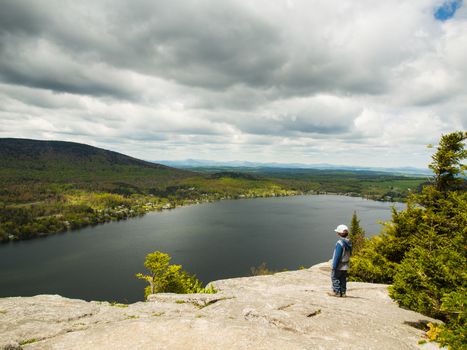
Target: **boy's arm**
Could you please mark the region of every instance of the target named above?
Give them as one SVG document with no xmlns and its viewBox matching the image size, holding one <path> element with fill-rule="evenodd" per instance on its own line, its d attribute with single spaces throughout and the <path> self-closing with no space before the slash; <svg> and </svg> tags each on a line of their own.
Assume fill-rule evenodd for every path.
<svg viewBox="0 0 467 350">
<path fill-rule="evenodd" d="M 343 248 L 342 247 L 339 243 L 336 243 L 333 259 L 332 264 L 332 268 L 333 270 L 337 269 L 342 253 Z"/>
</svg>

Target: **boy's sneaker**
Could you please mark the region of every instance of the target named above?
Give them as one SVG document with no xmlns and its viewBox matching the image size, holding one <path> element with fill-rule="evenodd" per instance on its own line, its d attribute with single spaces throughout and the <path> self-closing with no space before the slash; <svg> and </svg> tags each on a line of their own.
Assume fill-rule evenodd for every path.
<svg viewBox="0 0 467 350">
<path fill-rule="evenodd" d="M 336 292 L 327 292 L 327 293 L 329 296 L 338 297 L 340 296 L 340 293 Z"/>
</svg>

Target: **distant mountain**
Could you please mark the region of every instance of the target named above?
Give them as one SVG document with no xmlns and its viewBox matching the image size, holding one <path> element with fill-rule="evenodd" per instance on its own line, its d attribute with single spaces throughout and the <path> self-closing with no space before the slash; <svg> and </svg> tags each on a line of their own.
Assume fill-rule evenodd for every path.
<svg viewBox="0 0 467 350">
<path fill-rule="evenodd" d="M 90 182 L 94 183 L 120 181 L 124 181 L 131 184 L 148 185 L 178 178 L 193 176 L 192 172 L 176 169 L 168 166 L 140 160 L 123 154 L 79 143 L 60 141 L 44 141 L 27 139 L 5 138 L 0 138 L 0 181 L 4 183 L 22 183 L 30 181 L 37 182 Z"/>
<path fill-rule="evenodd" d="M 169 166 L 188 169 L 197 168 L 207 168 L 211 167 L 215 168 L 219 167 L 246 168 L 267 168 L 290 169 L 306 169 L 329 170 L 367 171 L 378 172 L 382 172 L 395 174 L 418 175 L 432 175 L 432 171 L 429 169 L 424 169 L 412 167 L 396 167 L 392 168 L 376 167 L 364 167 L 354 166 L 336 165 L 324 163 L 314 164 L 292 163 L 280 163 L 276 162 L 268 163 L 241 161 L 227 161 L 227 162 L 207 160 L 190 159 L 173 161 L 165 160 L 155 161 L 155 162 Z"/>
</svg>

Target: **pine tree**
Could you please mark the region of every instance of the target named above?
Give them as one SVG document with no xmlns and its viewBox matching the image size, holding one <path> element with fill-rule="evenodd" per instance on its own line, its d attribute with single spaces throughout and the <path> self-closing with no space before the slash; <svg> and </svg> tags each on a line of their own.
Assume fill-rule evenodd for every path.
<svg viewBox="0 0 467 350">
<path fill-rule="evenodd" d="M 363 247 L 365 243 L 365 233 L 363 229 L 362 229 L 360 225 L 360 221 L 357 216 L 356 212 L 354 211 L 352 218 L 350 230 L 350 239 L 352 242 L 352 246 L 353 254 L 357 254 Z"/>
<path fill-rule="evenodd" d="M 467 138 L 467 132 L 459 131 L 442 136 L 436 153 L 432 156 L 433 162 L 428 166 L 435 172 L 435 186 L 437 190 L 442 192 L 456 188 L 460 184 L 465 181 L 457 176 L 463 174 L 467 167 L 462 162 L 467 156 L 467 150 L 464 149 L 464 142 Z"/>
</svg>

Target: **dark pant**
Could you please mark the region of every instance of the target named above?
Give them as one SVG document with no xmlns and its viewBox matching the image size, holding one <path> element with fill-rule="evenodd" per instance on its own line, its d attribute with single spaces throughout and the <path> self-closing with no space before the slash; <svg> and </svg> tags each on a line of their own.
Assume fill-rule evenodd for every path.
<svg viewBox="0 0 467 350">
<path fill-rule="evenodd" d="M 346 290 L 347 270 L 332 270 L 331 278 L 332 282 L 332 287 L 334 292 L 340 294 L 346 294 Z"/>
</svg>

